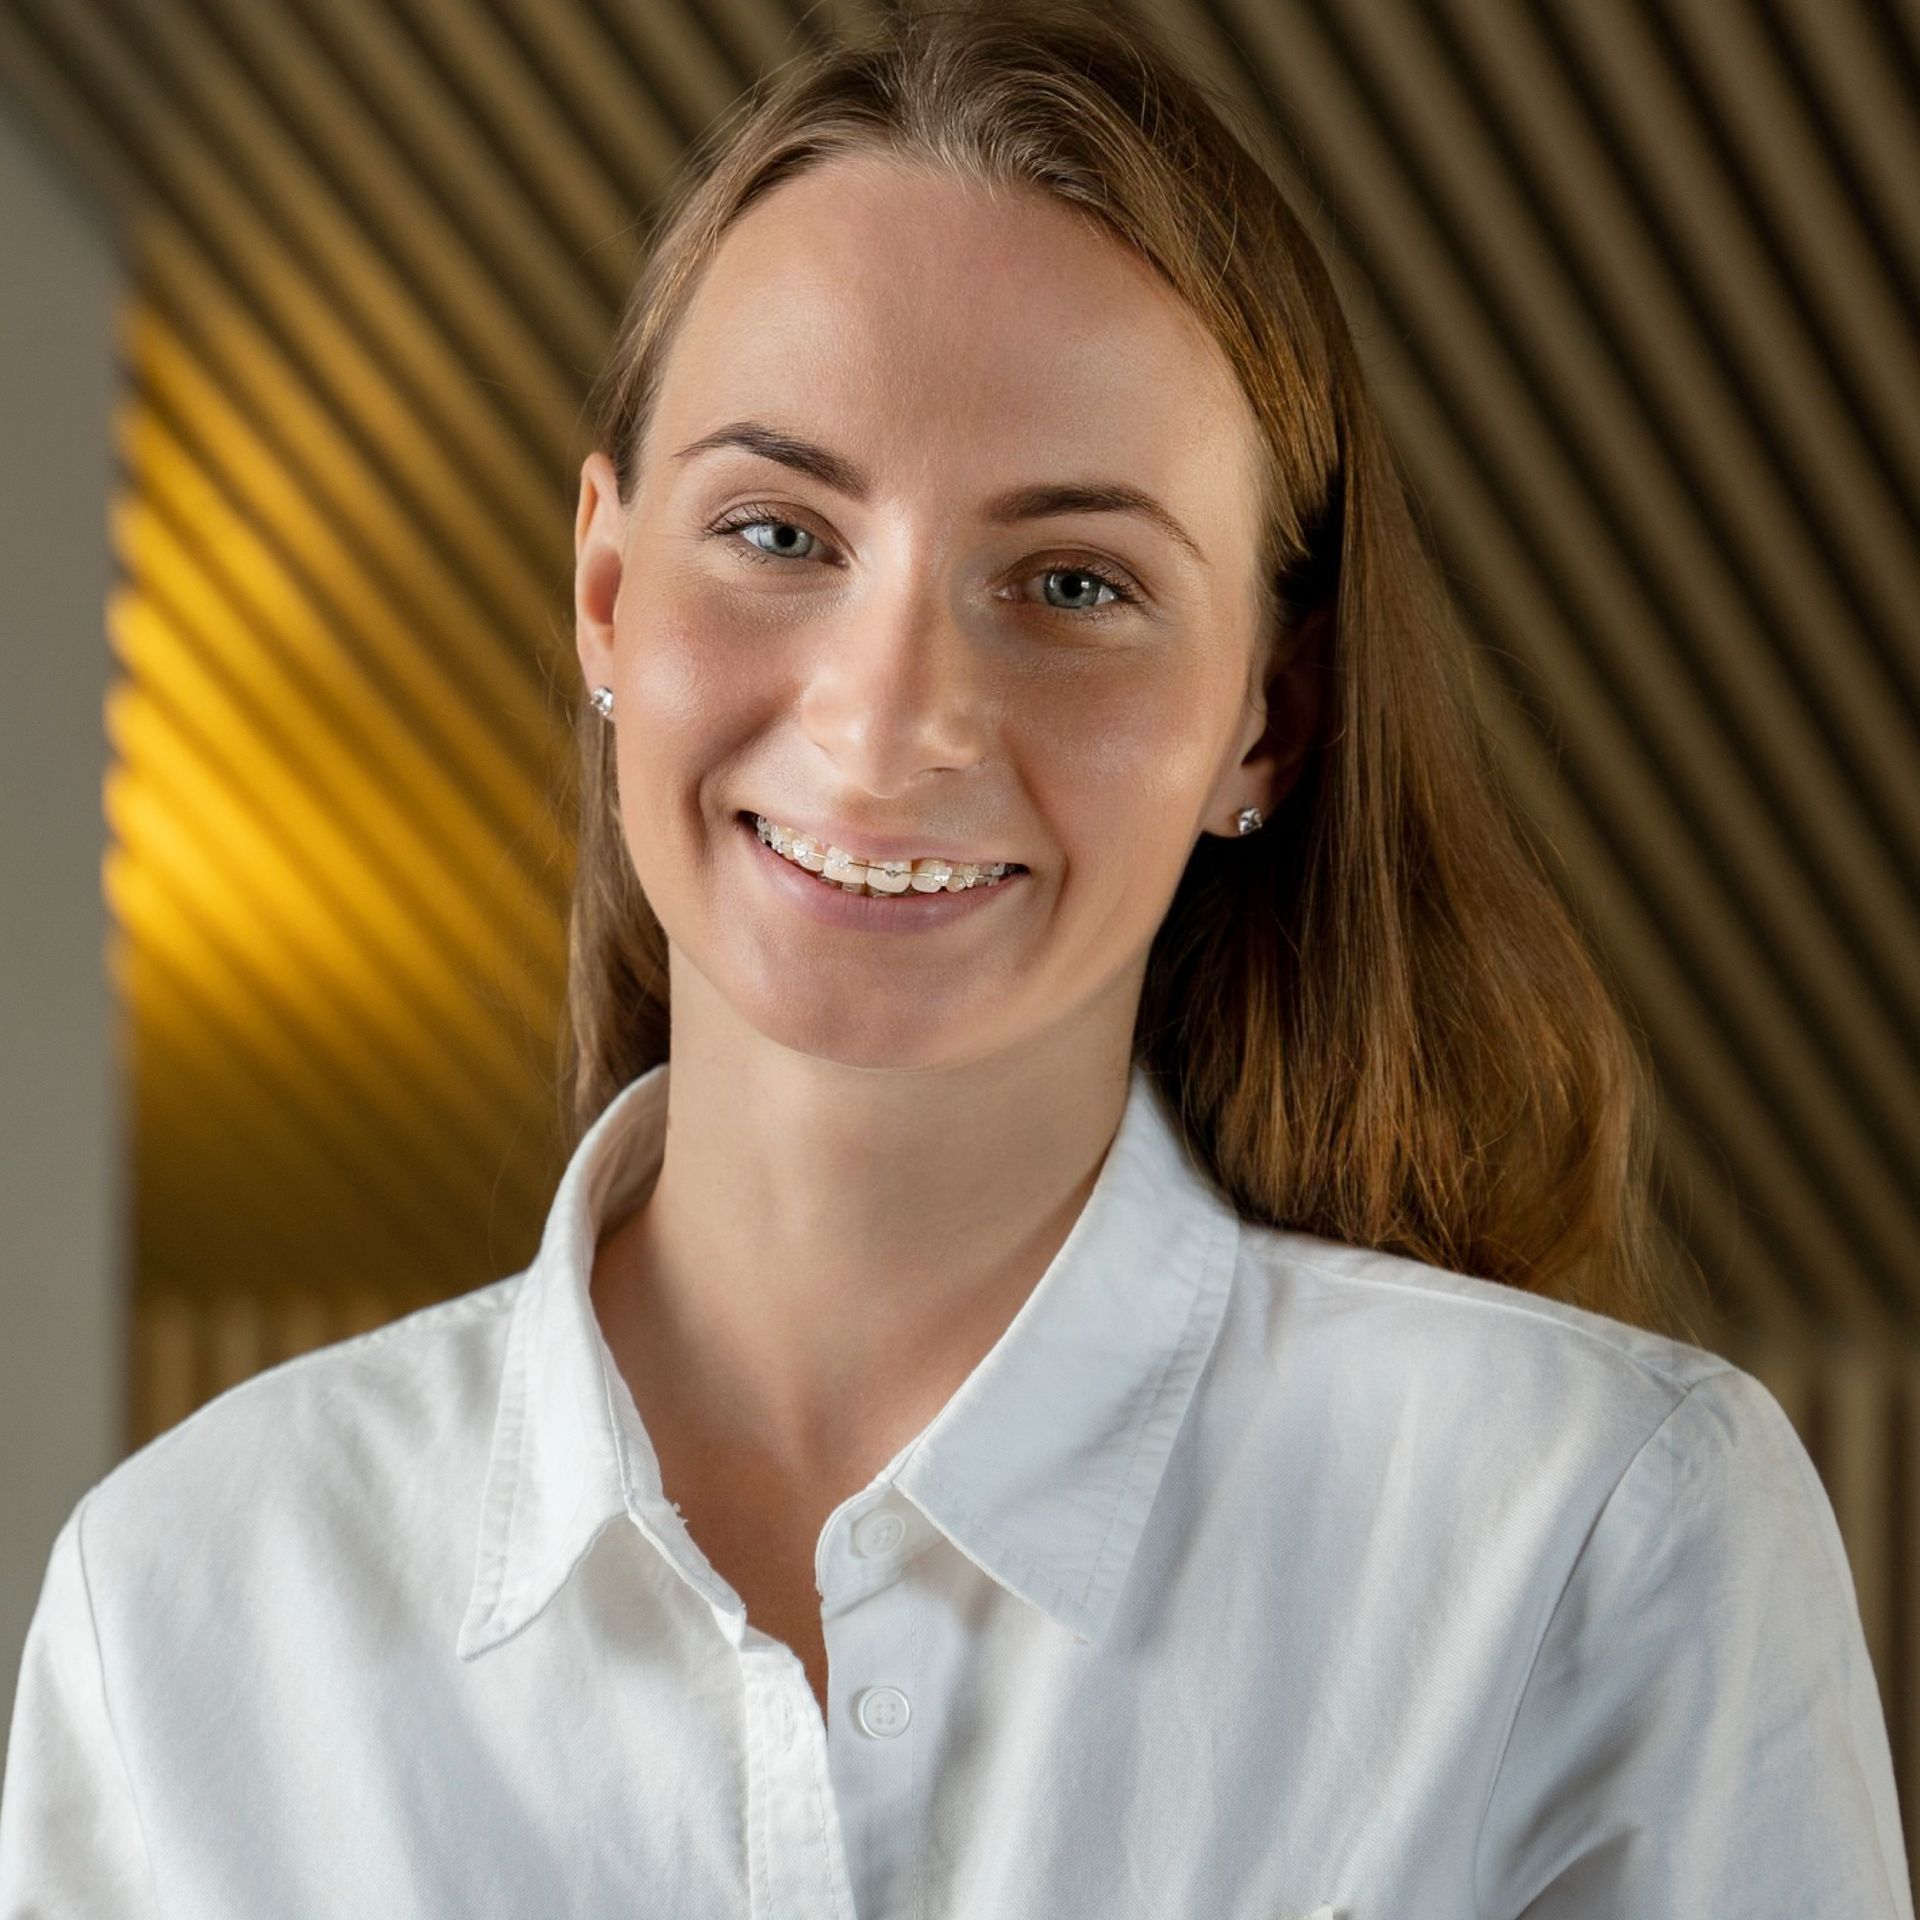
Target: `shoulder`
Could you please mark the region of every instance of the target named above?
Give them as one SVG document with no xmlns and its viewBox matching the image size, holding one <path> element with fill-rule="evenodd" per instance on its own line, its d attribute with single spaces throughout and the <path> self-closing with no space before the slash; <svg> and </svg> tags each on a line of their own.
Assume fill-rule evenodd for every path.
<svg viewBox="0 0 1920 1920">
<path fill-rule="evenodd" d="M 73 1517 L 90 1563 L 144 1567 L 197 1541 L 219 1546 L 223 1558 L 282 1529 L 384 1524 L 396 1508 L 418 1503 L 423 1492 L 482 1477 L 493 1426 L 511 1309 L 526 1278 L 524 1272 L 408 1314 L 375 1329 L 279 1363 L 224 1391 L 119 1463 L 83 1496 Z"/>
<path fill-rule="evenodd" d="M 1797 1480 L 1792 1429 L 1773 1395 L 1758 1379 L 1707 1349 L 1569 1303 L 1410 1258 L 1298 1232 L 1251 1225 L 1242 1230 L 1242 1270 L 1269 1366 L 1323 1395 L 1326 1417 L 1429 1442 L 1457 1466 L 1491 1466 L 1496 1456 L 1524 1468 L 1531 1478 L 1561 1478 L 1603 1496 L 1642 1447 L 1660 1435 L 1660 1449 L 1709 1457 L 1743 1448 Z"/>
<path fill-rule="evenodd" d="M 1577 1566 L 1582 1570 L 1581 1603 L 1625 1622 L 1655 1592 L 1711 1607 L 1727 1581 L 1774 1591 L 1782 1615 L 1795 1608 L 1810 1634 L 1851 1600 L 1846 1553 L 1831 1504 L 1807 1448 L 1772 1391 L 1749 1371 L 1704 1348 L 1498 1282 L 1295 1232 L 1249 1227 L 1242 1235 L 1242 1350 L 1256 1355 L 1263 1461 L 1308 1461 L 1309 1500 L 1330 1503 L 1327 1538 L 1342 1538 L 1359 1514 L 1364 1549 L 1390 1538 L 1411 1563 L 1443 1569 L 1452 1591 L 1482 1595 L 1481 1612 L 1506 1622 L 1516 1644 L 1533 1644 Z M 1510 1577 L 1517 1585 L 1503 1600 L 1486 1583 Z"/>
</svg>

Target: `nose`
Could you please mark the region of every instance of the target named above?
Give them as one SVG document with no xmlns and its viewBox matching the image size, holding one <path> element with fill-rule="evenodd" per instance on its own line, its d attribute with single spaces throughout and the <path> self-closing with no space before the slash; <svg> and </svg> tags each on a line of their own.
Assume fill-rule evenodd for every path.
<svg viewBox="0 0 1920 1920">
<path fill-rule="evenodd" d="M 978 641 L 933 594 L 878 596 L 864 609 L 852 610 L 821 645 L 802 699 L 802 722 L 810 738 L 835 762 L 849 783 L 879 796 L 899 793 L 925 772 L 964 770 L 983 758 L 991 724 L 991 698 Z"/>
</svg>

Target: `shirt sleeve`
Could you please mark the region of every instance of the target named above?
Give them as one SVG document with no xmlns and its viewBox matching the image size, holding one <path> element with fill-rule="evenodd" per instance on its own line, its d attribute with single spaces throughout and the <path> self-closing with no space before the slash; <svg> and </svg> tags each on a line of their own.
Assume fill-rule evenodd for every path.
<svg viewBox="0 0 1920 1920">
<path fill-rule="evenodd" d="M 12 1718 L 0 1806 L 0 1920 L 150 1920 L 157 1910 L 145 1841 L 109 1713 L 82 1550 L 83 1499 L 57 1535 L 26 1639 Z"/>
<path fill-rule="evenodd" d="M 1672 1920 L 1914 1920 L 1885 1722 L 1841 1536 L 1827 1494 L 1798 1435 L 1772 1393 L 1737 1367 L 1708 1376 L 1689 1389 L 1628 1465 L 1587 1537 L 1543 1635 L 1495 1776 L 1476 1854 L 1476 1902 L 1481 1920 Z"/>
</svg>

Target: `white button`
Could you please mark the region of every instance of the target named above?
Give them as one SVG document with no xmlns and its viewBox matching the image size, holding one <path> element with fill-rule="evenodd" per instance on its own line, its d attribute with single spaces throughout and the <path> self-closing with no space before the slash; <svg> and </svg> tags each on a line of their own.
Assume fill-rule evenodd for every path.
<svg viewBox="0 0 1920 1920">
<path fill-rule="evenodd" d="M 877 1738 L 892 1738 L 904 1730 L 910 1717 L 910 1704 L 904 1693 L 891 1685 L 866 1689 L 859 1698 L 858 1718 L 865 1731 Z"/>
<path fill-rule="evenodd" d="M 780 1698 L 780 1724 L 781 1744 L 783 1749 L 790 1746 L 795 1732 L 795 1713 L 791 1699 L 783 1693 Z"/>
<path fill-rule="evenodd" d="M 863 1556 L 875 1556 L 889 1553 L 899 1546 L 905 1535 L 906 1527 L 903 1517 L 895 1511 L 880 1509 L 863 1514 L 855 1523 L 851 1535 L 854 1551 Z"/>
</svg>

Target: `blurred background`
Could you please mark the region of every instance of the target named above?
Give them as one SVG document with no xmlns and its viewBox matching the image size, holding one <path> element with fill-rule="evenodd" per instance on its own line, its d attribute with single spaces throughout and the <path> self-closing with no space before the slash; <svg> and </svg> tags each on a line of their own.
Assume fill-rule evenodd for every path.
<svg viewBox="0 0 1920 1920">
<path fill-rule="evenodd" d="M 515 1270 L 531 1255 L 560 1158 L 552 1082 L 570 858 L 551 805 L 572 685 L 571 535 L 581 403 L 639 259 L 633 223 L 685 148 L 760 73 L 863 17 L 844 0 L 0 0 L 0 1211 L 0 1714 L 54 1532 L 86 1485 L 211 1396 L 269 1364 Z M 1666 1224 L 1709 1283 L 1709 1343 L 1766 1380 L 1801 1430 L 1836 1506 L 1890 1723 L 1912 1854 L 1920 1782 L 1920 96 L 1920 0 L 1141 0 L 1234 111 L 1328 255 L 1391 433 L 1479 643 L 1480 693 L 1526 816 L 1643 1029 L 1663 1082 Z"/>
</svg>

